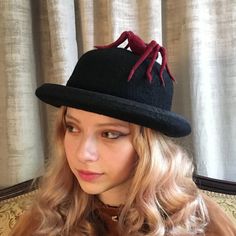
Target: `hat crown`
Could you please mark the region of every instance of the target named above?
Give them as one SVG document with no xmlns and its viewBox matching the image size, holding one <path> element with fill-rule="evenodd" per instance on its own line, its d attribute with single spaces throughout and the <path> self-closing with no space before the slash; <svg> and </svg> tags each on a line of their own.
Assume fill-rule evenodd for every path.
<svg viewBox="0 0 236 236">
<path fill-rule="evenodd" d="M 150 82 L 147 77 L 146 74 L 147 69 L 151 59 L 146 59 L 138 68 L 129 82 L 127 79 L 131 70 L 140 57 L 136 55 L 132 52 L 121 48 L 110 48 L 108 49 L 98 49 L 92 50 L 84 54 L 79 60 L 66 86 L 71 87 L 78 88 L 122 98 L 127 100 L 134 101 L 166 110 L 170 110 L 171 106 L 173 91 L 173 83 L 167 72 L 164 70 L 163 76 L 165 85 L 164 87 L 159 78 L 160 66 L 156 61 L 151 72 L 153 80 Z"/>
<path fill-rule="evenodd" d="M 146 74 L 150 67 L 150 59 L 146 59 L 140 63 L 140 56 L 135 55 L 133 52 L 120 48 L 108 48 L 92 50 L 86 53 L 80 58 L 73 72 L 66 85 L 45 83 L 36 90 L 36 95 L 43 101 L 54 106 L 58 107 L 62 106 L 71 107 L 108 116 L 136 124 L 150 128 L 172 137 L 179 137 L 187 135 L 191 132 L 191 128 L 188 122 L 182 117 L 175 113 L 170 111 L 173 92 L 173 83 L 171 75 L 168 73 L 168 66 L 165 71 L 159 70 L 162 68 L 156 61 L 152 67 L 151 76 Z M 135 73 L 130 75 L 130 70 Z M 154 61 L 151 59 L 151 66 Z"/>
</svg>

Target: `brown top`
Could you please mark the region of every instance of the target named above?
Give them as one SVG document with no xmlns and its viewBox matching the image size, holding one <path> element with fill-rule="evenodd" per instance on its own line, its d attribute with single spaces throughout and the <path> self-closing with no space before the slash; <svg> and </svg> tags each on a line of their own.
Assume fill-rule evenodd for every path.
<svg viewBox="0 0 236 236">
<path fill-rule="evenodd" d="M 207 227 L 206 226 L 205 236 L 236 236 L 236 227 L 233 223 L 223 211 L 218 204 L 214 202 L 208 197 L 204 195 L 204 198 L 208 209 L 210 221 Z M 101 219 L 105 224 L 107 227 L 108 233 L 105 235 L 110 236 L 119 236 L 118 231 L 118 218 L 122 207 L 116 207 L 106 206 L 104 205 L 99 208 L 98 212 Z"/>
<path fill-rule="evenodd" d="M 119 236 L 118 229 L 118 220 L 120 213 L 122 209 L 122 206 L 117 207 L 106 205 L 100 202 L 98 205 L 98 207 L 96 210 L 96 212 L 100 218 L 104 223 L 106 227 L 106 236 Z"/>
</svg>

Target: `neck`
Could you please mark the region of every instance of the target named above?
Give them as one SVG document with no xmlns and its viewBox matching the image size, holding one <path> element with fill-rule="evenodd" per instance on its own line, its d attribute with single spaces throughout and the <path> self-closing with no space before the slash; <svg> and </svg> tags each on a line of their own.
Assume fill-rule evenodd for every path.
<svg viewBox="0 0 236 236">
<path fill-rule="evenodd" d="M 124 204 L 125 201 L 120 199 L 121 198 L 115 198 L 111 199 L 103 196 L 98 196 L 99 199 L 103 204 L 115 207 L 118 207 Z"/>
<path fill-rule="evenodd" d="M 130 185 L 130 181 L 127 181 L 122 187 L 118 188 L 114 188 L 107 191 L 98 195 L 99 200 L 103 202 L 104 204 L 112 206 L 117 206 L 124 205 L 124 204 L 127 199 L 128 190 Z"/>
</svg>

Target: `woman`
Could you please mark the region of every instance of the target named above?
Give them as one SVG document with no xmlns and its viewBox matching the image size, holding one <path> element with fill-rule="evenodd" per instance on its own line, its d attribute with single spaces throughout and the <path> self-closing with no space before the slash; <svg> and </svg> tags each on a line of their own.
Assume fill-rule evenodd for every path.
<svg viewBox="0 0 236 236">
<path fill-rule="evenodd" d="M 225 235 L 229 236 L 236 235 L 236 230 L 231 222 L 219 208 L 205 196 L 201 194 L 192 179 L 193 165 L 184 150 L 173 142 L 169 137 L 181 137 L 189 134 L 191 130 L 188 122 L 182 117 L 170 111 L 173 91 L 173 82 L 166 63 L 165 50 L 157 44 L 148 45 L 144 47 L 139 38 L 133 34 L 129 38 L 129 45 L 134 45 L 138 42 L 132 52 L 121 48 L 113 48 L 114 44 L 87 52 L 80 59 L 66 85 L 45 84 L 36 90 L 36 95 L 43 101 L 59 108 L 58 119 L 56 124 L 55 145 L 54 155 L 51 159 L 46 173 L 41 182 L 39 193 L 31 209 L 25 213 L 16 226 L 12 235 L 125 235 L 147 235 L 151 236 L 174 235 Z M 160 51 L 163 58 L 162 66 L 154 62 Z M 142 56 L 137 53 L 138 45 L 147 53 Z"/>
</svg>

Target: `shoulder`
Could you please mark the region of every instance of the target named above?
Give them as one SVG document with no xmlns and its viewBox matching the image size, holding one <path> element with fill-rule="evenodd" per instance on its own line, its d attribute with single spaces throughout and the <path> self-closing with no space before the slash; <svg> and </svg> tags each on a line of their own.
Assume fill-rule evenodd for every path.
<svg viewBox="0 0 236 236">
<path fill-rule="evenodd" d="M 204 200 L 208 210 L 209 218 L 209 223 L 206 229 L 205 235 L 208 236 L 236 236 L 236 227 L 234 224 L 224 212 L 217 203 L 215 203 L 212 199 L 204 194 L 202 194 Z"/>
</svg>

